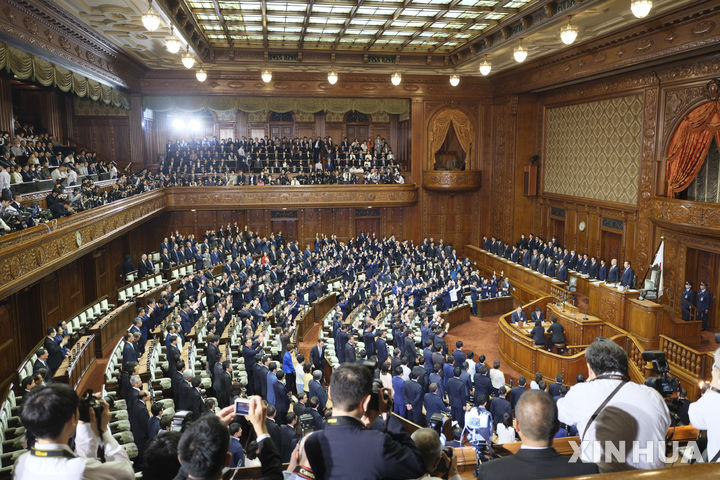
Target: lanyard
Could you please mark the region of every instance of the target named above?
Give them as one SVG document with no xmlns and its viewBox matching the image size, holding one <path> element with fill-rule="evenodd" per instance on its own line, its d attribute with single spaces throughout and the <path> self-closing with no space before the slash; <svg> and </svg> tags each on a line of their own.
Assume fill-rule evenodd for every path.
<svg viewBox="0 0 720 480">
<path fill-rule="evenodd" d="M 77 458 L 74 454 L 68 451 L 63 449 L 53 450 L 38 450 L 34 448 L 30 448 L 30 452 L 32 456 L 40 457 L 57 458 L 61 457 L 70 459 L 73 458 Z"/>
</svg>

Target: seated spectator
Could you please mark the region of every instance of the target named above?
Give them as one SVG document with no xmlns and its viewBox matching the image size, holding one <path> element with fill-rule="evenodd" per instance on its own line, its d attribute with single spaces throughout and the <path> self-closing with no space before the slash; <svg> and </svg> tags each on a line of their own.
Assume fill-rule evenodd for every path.
<svg viewBox="0 0 720 480">
<path fill-rule="evenodd" d="M 528 391 L 519 400 L 516 408 L 517 422 L 517 432 L 521 439 L 522 445 L 519 451 L 513 455 L 481 464 L 477 468 L 477 479 L 513 479 L 536 479 L 593 474 L 598 472 L 597 465 L 579 462 L 575 463 L 569 463 L 570 457 L 557 453 L 552 446 L 552 440 L 558 425 L 557 408 L 551 397 L 546 392 Z"/>
<path fill-rule="evenodd" d="M 513 419 L 511 415 L 507 412 L 503 414 L 501 422 L 497 424 L 496 432 L 497 438 L 496 444 L 512 443 L 516 442 L 516 433 L 513 427 Z"/>
<path fill-rule="evenodd" d="M 419 480 L 435 480 L 442 478 L 446 475 L 448 480 L 459 480 L 462 478 L 457 468 L 458 455 L 453 455 L 450 459 L 443 450 L 442 444 L 439 435 L 434 429 L 428 428 L 422 428 L 415 431 L 411 437 L 413 441 L 419 450 L 423 459 L 426 472 Z"/>
<path fill-rule="evenodd" d="M 110 417 L 109 407 L 105 402 L 99 429 L 94 410 L 90 408 L 90 428 L 76 431 L 78 411 L 78 397 L 69 385 L 57 383 L 34 391 L 23 402 L 21 420 L 28 433 L 36 439 L 31 451 L 22 454 L 16 462 L 14 469 L 14 478 L 18 480 L 35 480 L 43 478 L 50 478 L 58 480 L 73 480 L 83 478 L 111 478 L 119 480 L 131 480 L 135 477 L 132 465 L 124 449 L 111 434 L 108 428 Z M 68 446 L 70 439 L 75 436 L 76 443 L 85 444 L 89 443 L 86 437 L 91 431 L 94 436 L 101 438 L 105 462 L 102 463 L 94 458 L 98 450 L 89 453 L 92 457 L 77 456 Z"/>
</svg>

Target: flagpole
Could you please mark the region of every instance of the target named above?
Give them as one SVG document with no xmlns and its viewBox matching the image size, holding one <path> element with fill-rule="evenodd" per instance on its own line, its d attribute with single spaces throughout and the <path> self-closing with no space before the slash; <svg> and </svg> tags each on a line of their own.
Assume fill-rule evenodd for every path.
<svg viewBox="0 0 720 480">
<path fill-rule="evenodd" d="M 641 282 L 642 286 L 644 283 L 650 270 L 651 269 L 658 252 L 659 252 L 660 248 L 663 244 L 664 240 L 665 237 L 661 235 L 659 244 L 651 258 L 651 265 L 646 269 L 645 273 Z"/>
</svg>

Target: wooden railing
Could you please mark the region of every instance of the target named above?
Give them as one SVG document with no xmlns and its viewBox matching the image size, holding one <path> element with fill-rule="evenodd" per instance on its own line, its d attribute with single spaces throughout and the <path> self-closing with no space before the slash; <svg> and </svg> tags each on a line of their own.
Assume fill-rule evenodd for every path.
<svg viewBox="0 0 720 480">
<path fill-rule="evenodd" d="M 499 315 L 509 312 L 513 310 L 514 300 L 512 296 L 502 296 L 494 298 L 482 299 L 476 301 L 477 312 L 479 317 Z"/>
<path fill-rule="evenodd" d="M 714 362 L 714 356 L 712 352 L 700 352 L 666 336 L 661 335 L 659 349 L 665 353 L 668 362 L 670 366 L 670 375 L 677 377 L 680 381 L 681 385 L 685 388 L 688 394 L 688 398 L 694 399 L 699 397 L 702 392 L 699 383 L 701 380 L 709 381 L 711 377 L 711 373 Z"/>
<path fill-rule="evenodd" d="M 88 335 L 80 338 L 69 352 L 69 354 L 63 361 L 53 377 L 56 382 L 61 382 L 68 383 L 71 387 L 76 388 L 85 373 L 95 360 L 95 356 L 93 348 L 94 335 Z"/>
<path fill-rule="evenodd" d="M 300 317 L 296 324 L 297 327 L 296 332 L 296 337 L 298 343 L 304 340 L 305 336 L 310 331 L 314 324 L 314 311 L 312 307 L 307 307 L 300 313 Z"/>
<path fill-rule="evenodd" d="M 470 320 L 471 308 L 469 304 L 464 303 L 447 311 L 441 313 L 441 317 L 443 318 L 443 323 L 448 323 L 450 328 L 451 329 L 469 321 Z"/>
<path fill-rule="evenodd" d="M 337 305 L 337 296 L 335 292 L 331 292 L 313 302 L 312 307 L 313 309 L 314 323 L 318 323 L 322 322 L 323 318 Z"/>
<path fill-rule="evenodd" d="M 110 345 L 115 343 L 119 336 L 130 328 L 133 319 L 136 313 L 136 305 L 134 301 L 129 301 L 111 311 L 99 320 L 91 327 L 90 332 L 95 335 L 95 353 L 98 358 L 102 358 L 104 350 Z"/>
</svg>

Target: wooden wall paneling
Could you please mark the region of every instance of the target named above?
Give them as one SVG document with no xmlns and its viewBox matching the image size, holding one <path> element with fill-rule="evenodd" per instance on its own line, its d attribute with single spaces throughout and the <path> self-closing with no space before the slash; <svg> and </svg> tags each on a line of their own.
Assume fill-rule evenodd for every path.
<svg viewBox="0 0 720 480">
<path fill-rule="evenodd" d="M 325 112 L 318 112 L 314 114 L 315 121 L 314 130 L 314 136 L 322 137 L 326 136 L 326 131 Z"/>
<path fill-rule="evenodd" d="M 84 276 L 83 272 L 84 262 L 73 262 L 58 270 L 58 283 L 54 288 L 59 288 L 60 294 L 60 318 L 57 320 L 66 319 L 87 304 L 85 297 L 84 280 Z"/>
<path fill-rule="evenodd" d="M 508 151 L 507 155 L 515 155 L 514 165 L 508 161 L 508 165 L 513 169 L 509 173 L 513 178 L 514 195 L 512 235 L 506 239 L 510 242 L 519 239 L 521 234 L 530 231 L 534 197 L 524 196 L 524 181 L 523 168 L 529 164 L 532 156 L 540 153 L 537 149 L 537 142 L 535 137 L 537 133 L 536 127 L 539 122 L 539 107 L 536 97 L 524 96 L 519 99 L 517 107 L 517 123 L 515 131 L 515 142 L 514 153 Z M 501 203 L 511 192 L 507 192 L 500 200 Z"/>
<path fill-rule="evenodd" d="M 20 361 L 16 336 L 17 326 L 13 320 L 17 318 L 12 311 L 12 306 L 10 301 L 0 302 L 0 379 L 8 379 L 12 377 Z M 2 385 L 4 391 L 6 381 Z"/>
<path fill-rule="evenodd" d="M 9 132 L 13 131 L 13 102 L 11 82 L 7 75 L 4 72 L 0 74 L 0 131 L 5 131 Z"/>
<path fill-rule="evenodd" d="M 46 128 L 41 108 L 38 107 L 42 105 L 43 91 L 39 89 L 35 90 L 31 90 L 20 88 L 13 86 L 11 90 L 12 94 L 13 114 L 15 118 L 18 118 L 21 123 L 32 123 L 37 127 Z M 15 130 L 10 127 L 9 132 Z"/>
<path fill-rule="evenodd" d="M 41 124 L 45 129 L 48 132 L 60 139 L 66 138 L 62 123 L 62 116 L 63 100 L 64 94 L 54 89 L 46 89 L 41 91 L 39 96 L 40 102 L 35 108 L 39 110 L 41 118 Z"/>
<path fill-rule="evenodd" d="M 129 136 L 128 117 L 86 117 L 74 116 L 73 121 L 74 127 L 73 131 L 75 135 L 71 142 L 78 146 L 97 153 L 100 158 L 106 161 L 115 161 L 122 165 L 127 164 L 131 158 L 130 145 L 128 141 Z M 143 142 L 142 135 L 138 141 Z"/>
<path fill-rule="evenodd" d="M 306 122 L 295 122 L 295 136 L 299 138 L 307 137 L 310 138 L 315 138 L 314 123 Z"/>
<path fill-rule="evenodd" d="M 518 96 L 511 96 L 498 99 L 493 107 L 494 112 L 493 125 L 493 138 L 495 146 L 493 156 L 493 177 L 491 191 L 491 198 L 495 201 L 499 199 L 504 199 L 503 208 L 492 208 L 490 214 L 490 233 L 507 241 L 513 238 L 513 234 L 515 199 L 515 161 L 518 103 Z"/>
</svg>

